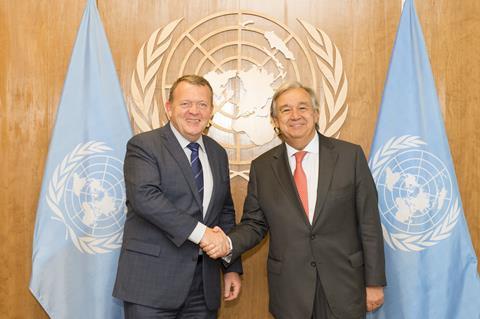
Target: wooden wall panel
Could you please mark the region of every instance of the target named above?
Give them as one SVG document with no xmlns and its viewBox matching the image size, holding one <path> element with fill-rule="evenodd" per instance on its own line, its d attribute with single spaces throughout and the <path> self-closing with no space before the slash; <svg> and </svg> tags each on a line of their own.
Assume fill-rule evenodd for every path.
<svg viewBox="0 0 480 319">
<path fill-rule="evenodd" d="M 36 209 L 50 136 L 73 44 L 85 4 L 85 0 L 62 0 L 46 1 L 28 0 L 16 1 L 0 0 L 0 152 L 1 156 L 0 207 L 0 281 L 4 285 L 0 291 L 0 312 L 4 318 L 46 318 L 44 312 L 28 291 L 31 262 L 32 240 Z M 309 1 L 199 0 L 184 1 L 164 0 L 98 0 L 99 9 L 108 37 L 126 101 L 131 101 L 130 82 L 139 49 L 154 30 L 178 18 L 184 18 L 174 36 L 178 36 L 188 26 L 208 15 L 225 10 L 250 10 L 259 12 L 289 26 L 296 34 L 304 36 L 304 30 L 296 19 L 301 18 L 324 30 L 333 40 L 341 52 L 349 85 L 348 97 L 349 113 L 341 132 L 342 138 L 362 145 L 367 153 L 370 147 L 392 47 L 400 14 L 401 1 L 313 0 Z M 480 60 L 480 3 L 476 0 L 465 0 L 460 3 L 446 0 L 417 1 L 417 9 L 422 25 L 438 90 L 466 215 L 477 257 L 480 251 L 480 158 L 480 131 L 477 126 L 480 121 Z M 268 318 L 265 267 L 266 243 L 245 255 L 244 288 L 240 299 L 223 307 L 220 314 L 220 318 Z M 241 212 L 247 184 L 237 178 L 232 182 L 236 209 Z"/>
</svg>

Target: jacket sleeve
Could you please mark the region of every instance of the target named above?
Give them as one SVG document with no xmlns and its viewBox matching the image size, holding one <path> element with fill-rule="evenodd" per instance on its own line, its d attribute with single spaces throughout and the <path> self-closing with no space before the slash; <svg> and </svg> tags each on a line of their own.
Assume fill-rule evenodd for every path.
<svg viewBox="0 0 480 319">
<path fill-rule="evenodd" d="M 364 154 L 361 148 L 357 146 L 356 154 L 355 181 L 355 192 L 356 190 L 355 202 L 361 240 L 364 254 L 365 274 L 365 282 L 366 286 L 386 286 L 384 251 L 384 245 L 378 207 L 378 199 L 376 187 L 370 171 Z"/>
<path fill-rule="evenodd" d="M 232 232 L 228 234 L 232 241 L 233 250 L 232 251 L 232 260 L 234 260 L 242 254 L 256 245 L 265 237 L 269 229 L 269 227 L 265 216 L 260 206 L 257 196 L 257 181 L 256 177 L 255 164 L 252 162 L 249 179 L 247 194 L 244 205 L 243 215 L 240 224 L 236 226 Z"/>
<path fill-rule="evenodd" d="M 227 185 L 227 189 L 223 206 L 220 217 L 219 225 L 226 234 L 227 234 L 233 230 L 236 224 L 236 219 L 234 207 L 231 192 L 229 173 L 229 169 L 228 160 L 227 154 L 225 152 L 225 166 L 224 166 L 226 170 L 225 175 L 228 179 Z M 222 263 L 222 268 L 224 272 L 236 272 L 240 274 L 243 273 L 241 257 L 230 263 Z"/>
</svg>

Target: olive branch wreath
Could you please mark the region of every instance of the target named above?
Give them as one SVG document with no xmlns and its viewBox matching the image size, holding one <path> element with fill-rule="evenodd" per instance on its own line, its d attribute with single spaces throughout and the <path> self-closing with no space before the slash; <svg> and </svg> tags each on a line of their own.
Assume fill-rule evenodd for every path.
<svg viewBox="0 0 480 319">
<path fill-rule="evenodd" d="M 319 129 L 324 135 L 338 137 L 340 134 L 340 129 L 345 121 L 348 111 L 348 105 L 346 101 L 348 86 L 348 81 L 345 74 L 341 55 L 339 50 L 326 33 L 320 29 L 303 20 L 298 19 L 309 35 L 308 42 L 310 47 L 315 54 L 318 67 L 323 75 L 322 82 L 322 91 L 323 95 L 320 104 Z M 323 102 L 327 107 L 322 107 Z"/>
<path fill-rule="evenodd" d="M 154 31 L 146 42 L 142 46 L 137 56 L 136 67 L 132 74 L 131 83 L 131 92 L 133 103 L 129 103 L 129 110 L 134 122 L 134 127 L 135 131 L 145 132 L 159 127 L 165 123 L 160 123 L 159 111 L 158 104 L 154 98 L 156 83 L 156 76 L 163 59 L 165 52 L 171 44 L 171 35 L 182 18 L 171 22 L 165 26 Z"/>
</svg>

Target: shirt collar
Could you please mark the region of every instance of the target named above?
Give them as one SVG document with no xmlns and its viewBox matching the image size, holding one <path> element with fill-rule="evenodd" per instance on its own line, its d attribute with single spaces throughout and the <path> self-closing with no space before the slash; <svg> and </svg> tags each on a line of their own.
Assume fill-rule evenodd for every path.
<svg viewBox="0 0 480 319">
<path fill-rule="evenodd" d="M 187 148 L 187 145 L 191 143 L 191 142 L 184 137 L 174 126 L 173 124 L 170 124 L 170 126 L 174 135 L 183 149 Z M 200 138 L 198 140 L 194 141 L 200 145 L 200 149 L 204 152 L 205 152 L 205 149 L 203 141 L 203 136 L 200 136 Z"/>
<path fill-rule="evenodd" d="M 302 150 L 307 152 L 308 153 L 319 153 L 319 142 L 318 133 L 315 133 L 314 137 L 312 139 L 306 146 L 306 147 Z M 289 145 L 290 144 L 284 143 L 286 144 L 287 152 L 288 157 L 294 156 L 294 154 L 300 151 L 296 149 Z"/>
</svg>

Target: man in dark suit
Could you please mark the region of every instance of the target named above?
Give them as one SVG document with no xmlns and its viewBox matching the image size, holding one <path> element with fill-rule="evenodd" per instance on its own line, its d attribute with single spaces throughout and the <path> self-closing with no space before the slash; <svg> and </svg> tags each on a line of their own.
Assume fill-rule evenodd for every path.
<svg viewBox="0 0 480 319">
<path fill-rule="evenodd" d="M 376 189 L 363 152 L 359 146 L 318 134 L 319 106 L 313 90 L 298 83 L 292 83 L 281 86 L 272 98 L 271 115 L 277 132 L 284 143 L 263 154 L 252 162 L 242 221 L 229 235 L 232 245 L 231 260 L 235 261 L 242 253 L 258 244 L 266 234 L 270 232 L 269 251 L 267 264 L 269 285 L 270 311 L 276 318 L 285 319 L 364 318 L 367 310 L 371 312 L 383 303 L 383 287 L 385 283 L 383 240 L 378 211 Z M 212 244 L 201 246 L 214 258 L 224 255 L 223 249 Z"/>
<path fill-rule="evenodd" d="M 230 189 L 228 158 L 224 149 L 209 137 L 202 135 L 213 112 L 213 93 L 210 84 L 202 77 L 190 75 L 179 78 L 172 86 L 166 108 L 171 122 L 161 128 L 135 136 L 128 142 L 124 168 L 128 212 L 124 230 L 124 236 L 113 295 L 124 301 L 125 318 L 215 318 L 220 304 L 220 268 L 224 271 L 225 300 L 234 300 L 239 294 L 241 283 L 239 275 L 242 270 L 239 260 L 226 267 L 219 261 L 202 254 L 198 243 L 224 245 L 227 237 L 219 228 L 229 231 L 235 226 L 235 217 Z"/>
</svg>

